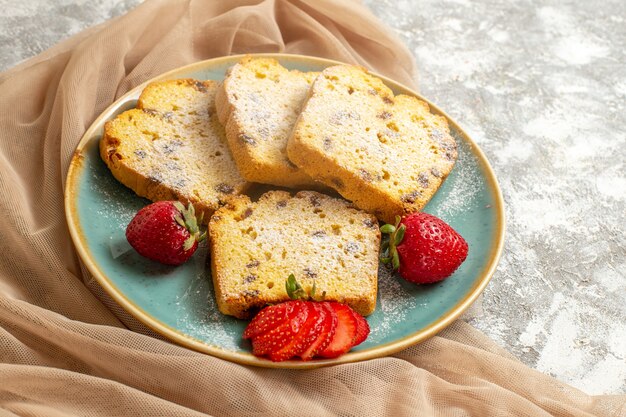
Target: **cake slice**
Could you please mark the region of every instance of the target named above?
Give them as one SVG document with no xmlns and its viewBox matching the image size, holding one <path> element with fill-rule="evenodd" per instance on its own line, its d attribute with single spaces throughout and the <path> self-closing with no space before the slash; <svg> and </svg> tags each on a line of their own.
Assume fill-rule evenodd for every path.
<svg viewBox="0 0 626 417">
<path fill-rule="evenodd" d="M 305 291 L 310 292 L 315 283 L 317 296 L 325 293 L 325 299 L 344 302 L 363 315 L 371 314 L 375 309 L 377 289 L 377 277 L 380 234 L 375 217 L 352 207 L 347 201 L 311 191 L 301 191 L 294 196 L 284 191 L 271 191 L 262 195 L 258 202 L 252 203 L 247 196 L 241 196 L 215 212 L 209 224 L 211 268 L 217 304 L 222 313 L 245 319 L 253 310 L 269 303 L 277 303 L 289 300 L 285 285 L 287 278 L 292 272 Z"/>
<path fill-rule="evenodd" d="M 124 112 L 105 124 L 103 137 L 100 142 L 100 153 L 103 160 L 117 179 L 136 193 L 153 201 L 166 200 L 178 200 L 186 204 L 191 201 L 197 214 L 204 213 L 205 221 L 228 198 L 245 190 L 248 184 L 240 175 L 229 151 L 223 128 L 217 119 L 214 102 L 217 83 L 210 81 L 200 81 L 188 79 L 181 79 L 152 83 L 145 88 L 138 101 L 137 108 Z"/>
<path fill-rule="evenodd" d="M 287 150 L 289 159 L 313 178 L 333 188 L 360 208 L 373 214 L 385 222 L 393 223 L 395 215 L 402 215 L 421 210 L 434 194 L 452 169 L 457 157 L 456 143 L 450 134 L 446 119 L 431 113 L 426 103 L 412 96 L 394 94 L 381 80 L 358 67 L 342 65 L 326 68 L 314 83 L 307 101 L 289 139 Z"/>
<path fill-rule="evenodd" d="M 217 95 L 216 102 L 219 119 L 225 127 L 229 146 L 242 176 L 248 181 L 290 187 L 310 188 L 319 185 L 290 161 L 285 153 L 288 138 L 308 93 L 311 84 L 318 73 L 310 72 L 290 71 L 283 67 L 275 59 L 246 57 L 230 69 Z"/>
</svg>

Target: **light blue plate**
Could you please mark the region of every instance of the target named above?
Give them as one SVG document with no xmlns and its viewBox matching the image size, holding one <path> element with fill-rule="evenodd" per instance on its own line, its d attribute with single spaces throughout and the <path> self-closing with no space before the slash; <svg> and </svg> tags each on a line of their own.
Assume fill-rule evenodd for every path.
<svg viewBox="0 0 626 417">
<path fill-rule="evenodd" d="M 239 363 L 270 367 L 305 368 L 360 360 L 387 355 L 432 336 L 452 322 L 474 301 L 487 284 L 495 269 L 503 245 L 504 229 L 503 200 L 493 172 L 479 147 L 448 117 L 431 103 L 432 110 L 446 117 L 459 146 L 459 158 L 451 174 L 425 210 L 445 220 L 465 238 L 469 245 L 469 257 L 451 277 L 439 284 L 420 286 L 410 284 L 380 268 L 378 302 L 376 312 L 367 318 L 372 331 L 368 339 L 349 353 L 337 359 L 306 362 L 294 361 L 275 363 L 251 356 L 249 343 L 240 339 L 247 322 L 220 314 L 214 299 L 206 246 L 200 248 L 189 262 L 179 267 L 167 267 L 140 257 L 127 243 L 124 234 L 126 226 L 138 210 L 149 203 L 116 181 L 100 158 L 98 152 L 98 142 L 102 135 L 104 123 L 126 109 L 133 108 L 145 83 L 129 92 L 105 111 L 88 130 L 78 146 L 69 170 L 65 194 L 66 214 L 73 241 L 83 262 L 104 289 L 131 314 L 159 333 L 185 346 Z M 239 60 L 242 56 L 231 56 L 201 62 L 169 72 L 150 81 L 178 78 L 223 79 L 225 70 Z M 308 71 L 318 71 L 337 62 L 311 57 L 277 54 L 262 54 L 277 59 L 287 68 Z M 396 94 L 411 94 L 427 101 L 416 93 L 386 78 L 381 77 Z"/>
</svg>

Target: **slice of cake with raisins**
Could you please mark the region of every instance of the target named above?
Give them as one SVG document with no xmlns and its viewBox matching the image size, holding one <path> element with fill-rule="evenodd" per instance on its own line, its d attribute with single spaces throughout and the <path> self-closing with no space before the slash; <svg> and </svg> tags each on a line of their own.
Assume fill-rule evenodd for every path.
<svg viewBox="0 0 626 417">
<path fill-rule="evenodd" d="M 451 171 L 457 157 L 456 141 L 451 137 L 446 118 L 431 113 L 428 104 L 412 96 L 395 94 L 381 80 L 359 67 L 342 65 L 326 68 L 312 85 L 310 95 L 294 128 L 287 147 L 288 158 L 313 178 L 331 187 L 360 208 L 375 215 L 381 220 L 392 224 L 396 215 L 403 215 L 421 210 L 431 198 Z"/>
<path fill-rule="evenodd" d="M 216 82 L 180 79 L 151 83 L 143 90 L 136 108 L 124 112 L 105 124 L 103 137 L 100 142 L 100 155 L 115 177 L 138 195 L 154 201 L 178 200 L 186 204 L 192 202 L 198 216 L 203 212 L 205 222 L 215 210 L 229 198 L 244 191 L 249 186 L 239 173 L 227 145 L 224 130 L 217 118 L 215 107 Z"/>
<path fill-rule="evenodd" d="M 294 188 L 322 187 L 287 159 L 286 151 L 287 141 L 313 81 L 319 73 L 289 70 L 280 65 L 275 59 L 246 57 L 229 69 L 222 86 L 217 94 L 216 103 L 219 119 L 225 127 L 229 146 L 242 176 L 248 181 Z"/>
<path fill-rule="evenodd" d="M 246 319 L 251 312 L 266 305 L 290 300 L 285 285 L 288 275 L 293 274 L 306 293 L 311 293 L 315 284 L 315 297 L 346 303 L 361 315 L 369 315 L 374 311 L 376 304 L 378 260 L 380 239 L 378 224 L 375 217 L 355 208 L 347 201 L 311 191 L 301 191 L 294 196 L 284 191 L 269 191 L 253 202 L 246 196 L 237 197 L 214 213 L 209 224 L 209 238 L 212 278 L 218 307 L 222 313 Z"/>
</svg>

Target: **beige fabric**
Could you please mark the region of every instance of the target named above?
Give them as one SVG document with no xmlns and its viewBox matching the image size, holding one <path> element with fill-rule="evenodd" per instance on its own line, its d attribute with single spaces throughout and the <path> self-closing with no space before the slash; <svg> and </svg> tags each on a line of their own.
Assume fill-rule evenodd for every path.
<svg viewBox="0 0 626 417">
<path fill-rule="evenodd" d="M 409 54 L 368 11 L 355 2 L 319 0 L 156 1 L 149 1 L 127 15 L 83 33 L 0 76 L 0 252 L 0 415 L 57 416 L 328 416 L 332 415 L 543 416 L 626 416 L 625 396 L 589 396 L 526 367 L 468 325 L 458 321 L 441 335 L 392 357 L 310 371 L 267 370 L 240 366 L 174 345 L 157 337 L 127 315 L 107 298 L 80 266 L 66 229 L 62 200 L 65 174 L 73 151 L 85 129 L 103 109 L 130 88 L 162 72 L 195 61 L 231 53 L 279 51 L 323 56 L 364 65 L 410 85 L 414 69 Z"/>
</svg>

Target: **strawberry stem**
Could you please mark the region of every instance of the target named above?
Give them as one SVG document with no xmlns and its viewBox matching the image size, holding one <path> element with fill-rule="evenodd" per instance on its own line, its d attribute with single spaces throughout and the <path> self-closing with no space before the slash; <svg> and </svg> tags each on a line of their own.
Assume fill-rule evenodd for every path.
<svg viewBox="0 0 626 417">
<path fill-rule="evenodd" d="M 386 264 L 392 263 L 392 269 L 395 270 L 399 269 L 400 263 L 399 256 L 397 251 L 397 247 L 402 241 L 405 234 L 406 228 L 404 224 L 400 224 L 401 220 L 401 216 L 396 216 L 394 225 L 388 224 L 383 225 L 380 229 L 381 233 L 388 235 L 382 245 L 381 263 Z"/>
</svg>

